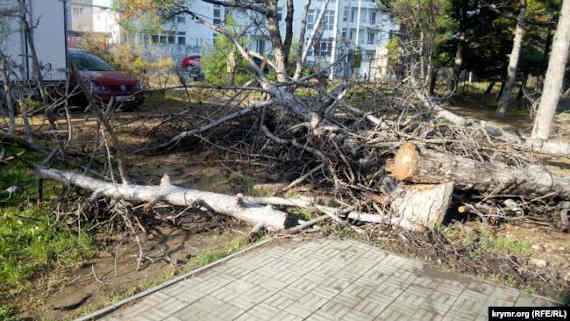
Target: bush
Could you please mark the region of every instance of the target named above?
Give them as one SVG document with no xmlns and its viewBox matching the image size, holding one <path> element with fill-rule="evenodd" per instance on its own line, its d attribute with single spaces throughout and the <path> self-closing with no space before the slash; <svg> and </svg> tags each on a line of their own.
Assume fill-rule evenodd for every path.
<svg viewBox="0 0 570 321">
<path fill-rule="evenodd" d="M 235 46 L 228 38 L 222 35 L 219 35 L 215 42 L 213 50 L 209 53 L 203 52 L 201 59 L 201 65 L 207 81 L 214 84 L 221 85 L 227 84 L 228 80 L 227 65 L 227 58 L 233 50 L 235 53 L 235 77 L 234 81 L 236 85 L 241 85 L 253 78 L 247 69 L 248 62 L 240 55 Z M 232 16 L 230 15 L 227 19 L 226 25 L 228 30 L 234 25 Z M 238 40 L 245 48 L 247 44 L 244 36 Z"/>
<path fill-rule="evenodd" d="M 92 34 L 88 34 L 80 41 L 80 48 L 84 50 L 92 53 L 100 57 L 106 61 L 117 70 L 126 72 L 134 76 L 141 82 L 144 87 L 164 87 L 170 84 L 177 85 L 177 79 L 173 69 L 175 64 L 171 57 L 161 58 L 155 61 L 151 61 L 145 58 L 144 51 L 144 47 L 128 43 L 115 45 L 111 50 L 102 45 L 102 40 L 98 35 Z"/>
</svg>

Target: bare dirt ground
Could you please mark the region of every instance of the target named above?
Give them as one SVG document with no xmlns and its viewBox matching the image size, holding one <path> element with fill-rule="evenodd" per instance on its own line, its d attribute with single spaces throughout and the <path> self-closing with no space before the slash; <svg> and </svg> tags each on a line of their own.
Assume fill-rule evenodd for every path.
<svg viewBox="0 0 570 321">
<path fill-rule="evenodd" d="M 150 223 L 143 243 L 149 259 L 141 270 L 136 270 L 138 249 L 132 238 L 120 233 L 97 236 L 102 248 L 96 256 L 71 268 L 59 269 L 35 281 L 33 290 L 20 296 L 17 305 L 24 315 L 36 319 L 60 320 L 73 318 L 110 304 L 181 273 L 189 261 L 214 249 L 228 249 L 237 238 L 243 238 L 250 228 L 232 219 L 204 213 L 195 213 L 184 217 L 175 225 L 162 222 Z M 163 174 L 168 174 L 176 185 L 224 193 L 253 193 L 252 184 L 281 181 L 283 174 L 273 172 L 242 155 L 222 152 L 197 138 L 188 139 L 175 149 L 159 155 L 134 154 L 133 151 L 147 144 L 160 141 L 175 134 L 180 128 L 188 128 L 200 124 L 176 120 L 176 113 L 187 111 L 206 119 L 220 108 L 211 97 L 195 94 L 191 103 L 184 102 L 184 98 L 151 99 L 141 111 L 118 113 L 113 123 L 129 165 L 127 170 L 133 182 L 143 184 L 157 184 Z M 458 263 L 444 265 L 449 269 L 493 279 L 490 275 L 498 274 L 496 281 L 560 299 L 570 290 L 570 234 L 557 231 L 548 226 L 520 223 L 483 227 L 476 221 L 469 221 L 461 227 L 451 227 L 447 237 L 455 240 L 485 238 L 508 240 L 510 246 L 498 247 L 481 252 L 486 258 L 472 257 L 463 262 L 472 263 L 470 268 Z M 438 264 L 449 259 L 449 252 L 439 249 L 431 234 L 420 234 L 412 236 L 393 230 L 388 231 L 379 227 L 369 226 L 366 240 L 395 252 L 418 257 Z M 88 114 L 73 114 L 72 121 L 74 140 L 81 145 L 94 141 L 97 135 L 95 118 Z M 492 257 L 513 257 L 523 268 L 519 269 L 521 277 L 511 281 L 500 276 L 502 270 L 507 277 L 513 268 L 496 261 L 496 267 L 485 268 L 477 264 L 493 263 Z M 548 167 L 564 175 L 570 175 L 570 159 L 551 159 Z M 495 121 L 511 128 L 528 128 L 529 121 L 519 116 Z M 560 114 L 557 119 L 559 136 L 566 137 L 570 131 L 567 114 Z M 478 111 L 467 108 L 453 107 L 455 111 L 482 119 L 494 117 L 486 111 Z M 549 279 L 540 284 L 540 275 L 533 279 L 526 276 L 540 270 L 560 278 L 554 286 Z M 36 116 L 31 122 L 38 128 L 47 129 L 49 123 L 41 116 Z M 67 123 L 62 119 L 57 123 L 58 129 L 64 129 Z M 49 139 L 50 135 L 66 135 L 61 132 L 48 132 L 44 138 Z M 456 259 L 459 263 L 466 254 L 462 252 Z M 416 242 L 404 242 L 401 235 L 407 240 L 415 238 Z M 168 125 L 158 126 L 169 119 L 173 120 Z"/>
<path fill-rule="evenodd" d="M 138 246 L 125 232 L 105 233 L 100 230 L 96 237 L 101 246 L 97 254 L 89 260 L 72 267 L 60 268 L 34 281 L 32 287 L 18 296 L 18 302 L 12 305 L 25 317 L 40 320 L 58 320 L 71 319 L 103 307 L 188 271 L 190 264 L 197 260 L 199 265 L 207 262 L 213 254 L 226 253 L 243 245 L 250 227 L 241 222 L 227 217 L 199 211 L 189 212 L 173 224 L 149 218 L 143 222 L 147 231 L 142 241 L 146 259 L 141 269 L 137 270 Z M 271 180 L 271 176 L 264 170 L 238 158 L 231 158 L 215 151 L 208 150 L 193 142 L 161 155 L 144 155 L 131 153 L 151 141 L 156 141 L 178 129 L 170 127 L 152 132 L 159 124 L 185 108 L 194 114 L 207 114 L 220 107 L 198 100 L 194 103 L 186 104 L 179 100 L 171 98 L 145 104 L 142 111 L 117 113 L 114 122 L 115 131 L 127 158 L 127 170 L 132 181 L 141 184 L 158 184 L 162 175 L 168 174 L 173 184 L 186 187 L 230 194 L 251 192 L 252 183 Z M 96 118 L 88 113 L 74 113 L 71 118 L 75 145 L 71 149 L 82 153 L 80 146 L 89 146 L 97 139 Z M 63 119 L 57 122 L 57 130 L 48 130 L 49 124 L 42 114 L 31 118 L 32 125 L 38 132 L 45 131 L 43 138 L 47 143 L 52 136 L 65 137 L 67 122 Z M 171 212 L 159 204 L 154 208 L 166 215 L 179 213 L 181 209 Z M 181 126 L 192 126 L 192 124 L 177 124 Z M 104 159 L 102 152 L 97 158 Z"/>
</svg>

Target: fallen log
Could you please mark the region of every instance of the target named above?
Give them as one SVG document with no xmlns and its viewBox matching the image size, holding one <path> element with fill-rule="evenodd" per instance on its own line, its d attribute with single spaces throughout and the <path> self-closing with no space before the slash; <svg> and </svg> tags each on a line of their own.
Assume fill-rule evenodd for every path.
<svg viewBox="0 0 570 321">
<path fill-rule="evenodd" d="M 201 204 L 217 213 L 231 216 L 244 221 L 256 227 L 263 226 L 270 230 L 284 230 L 287 214 L 281 211 L 246 200 L 240 196 L 234 196 L 191 189 L 182 188 L 171 184 L 167 175 L 163 176 L 160 185 L 154 186 L 127 184 L 114 184 L 72 172 L 36 166 L 35 170 L 38 175 L 44 178 L 56 180 L 66 184 L 74 185 L 94 192 L 94 196 L 105 196 L 117 199 L 155 203 L 159 201 L 163 201 L 176 206 L 195 206 Z"/>
<path fill-rule="evenodd" d="M 444 222 L 446 213 L 450 203 L 454 186 L 452 182 L 443 184 L 433 185 L 410 186 L 386 198 L 386 200 L 391 202 L 392 213 L 386 213 L 372 214 L 355 211 L 344 211 L 346 218 L 370 223 L 383 224 L 399 226 L 405 229 L 417 231 L 426 229 L 432 229 L 438 224 Z M 247 197 L 246 199 L 251 202 L 284 206 L 292 206 L 318 210 L 326 214 L 335 213 L 343 213 L 342 209 L 314 204 L 314 199 L 291 199 L 276 197 Z"/>
<path fill-rule="evenodd" d="M 456 187 L 465 190 L 476 190 L 482 192 L 491 192 L 497 194 L 512 194 L 534 196 L 541 196 L 549 194 L 556 194 L 565 199 L 570 199 L 570 179 L 552 174 L 542 167 L 537 165 L 520 168 L 514 167 L 498 162 L 482 162 L 454 155 L 427 150 L 420 152 L 414 144 L 408 142 L 401 145 L 394 158 L 388 162 L 386 168 L 390 175 L 398 180 L 422 184 L 436 184 L 444 182 L 454 182 Z"/>
</svg>

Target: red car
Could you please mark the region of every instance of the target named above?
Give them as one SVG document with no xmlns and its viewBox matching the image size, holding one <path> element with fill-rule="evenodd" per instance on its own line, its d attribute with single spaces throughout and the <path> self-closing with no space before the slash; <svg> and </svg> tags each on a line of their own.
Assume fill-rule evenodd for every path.
<svg viewBox="0 0 570 321">
<path fill-rule="evenodd" d="M 117 71 L 99 57 L 85 51 L 74 49 L 69 49 L 68 53 L 71 61 L 77 71 L 77 75 L 72 73 L 71 80 L 72 87 L 80 81 L 88 83 L 90 92 L 93 96 L 100 98 L 104 102 L 108 102 L 113 97 L 115 102 L 127 107 L 137 107 L 144 102 L 144 97 L 142 87 L 139 81 L 123 72 Z"/>
<path fill-rule="evenodd" d="M 192 80 L 203 80 L 204 76 L 201 69 L 200 55 L 192 55 L 182 59 L 180 67 L 182 68 L 182 75 L 186 78 Z"/>
<path fill-rule="evenodd" d="M 186 68 L 190 66 L 200 66 L 200 55 L 194 55 L 186 57 L 182 60 L 181 65 L 182 68 Z"/>
</svg>

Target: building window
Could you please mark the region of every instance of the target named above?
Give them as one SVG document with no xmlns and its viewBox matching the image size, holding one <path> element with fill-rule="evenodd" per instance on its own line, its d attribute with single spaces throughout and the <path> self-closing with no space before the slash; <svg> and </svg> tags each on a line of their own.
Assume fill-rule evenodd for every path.
<svg viewBox="0 0 570 321">
<path fill-rule="evenodd" d="M 256 51 L 261 54 L 263 54 L 265 51 L 265 40 L 263 39 L 257 39 L 256 42 Z"/>
<path fill-rule="evenodd" d="M 334 14 L 335 14 L 333 10 L 327 10 L 323 18 L 323 30 L 332 30 L 334 25 Z"/>
<path fill-rule="evenodd" d="M 221 20 L 222 15 L 221 10 L 222 12 L 222 8 L 218 5 L 215 5 L 213 9 L 213 24 L 216 25 L 221 25 L 222 23 L 222 18 Z"/>
<path fill-rule="evenodd" d="M 357 16 L 357 12 L 358 8 L 353 7 L 352 9 L 351 7 L 351 15 L 350 22 L 354 23 L 356 20 Z"/>
<path fill-rule="evenodd" d="M 177 23 L 182 24 L 186 23 L 185 22 L 185 17 L 183 16 L 177 16 L 176 19 Z"/>
<path fill-rule="evenodd" d="M 313 55 L 315 56 L 326 57 L 330 57 L 332 48 L 332 41 L 329 39 L 326 40 L 316 41 L 313 47 L 314 50 Z"/>
<path fill-rule="evenodd" d="M 345 39 L 346 39 L 347 35 L 347 30 L 348 29 L 344 28 L 342 30 L 342 38 Z"/>
<path fill-rule="evenodd" d="M 186 43 L 185 39 L 187 39 L 183 36 L 179 36 L 178 39 L 178 44 L 181 45 L 185 45 Z"/>
<path fill-rule="evenodd" d="M 160 43 L 162 44 L 166 44 L 168 39 L 166 38 L 169 38 L 165 35 L 160 35 Z"/>
<path fill-rule="evenodd" d="M 368 44 L 370 45 L 374 44 L 374 41 L 376 37 L 376 32 L 374 31 L 369 30 L 368 33 Z"/>
<path fill-rule="evenodd" d="M 80 8 L 74 8 L 72 9 L 73 15 L 73 16 L 77 16 L 82 15 L 83 11 L 83 8 L 79 7 Z"/>
<path fill-rule="evenodd" d="M 371 25 L 375 25 L 377 23 L 376 20 L 376 10 L 370 10 L 369 15 L 369 22 Z"/>
<path fill-rule="evenodd" d="M 345 7 L 344 9 L 343 18 L 343 22 L 347 22 L 350 14 L 350 9 L 349 7 Z"/>
<path fill-rule="evenodd" d="M 311 9 L 307 11 L 307 31 L 313 30 L 312 29 L 314 24 L 315 18 L 315 10 Z"/>
<path fill-rule="evenodd" d="M 367 21 L 367 9 L 365 8 L 361 8 L 360 18 L 360 22 L 362 23 L 366 23 Z"/>
<path fill-rule="evenodd" d="M 176 37 L 173 35 L 169 35 L 168 38 L 168 43 L 171 44 L 175 44 L 176 40 Z"/>
<path fill-rule="evenodd" d="M 277 21 L 281 21 L 282 19 L 282 15 L 283 9 L 282 7 L 278 7 L 277 10 L 276 15 Z"/>
<path fill-rule="evenodd" d="M 357 29 L 353 28 L 351 30 L 350 29 L 349 40 L 353 40 L 355 38 L 356 30 Z"/>
<path fill-rule="evenodd" d="M 152 43 L 155 44 L 159 43 L 159 35 L 152 35 Z"/>
</svg>

